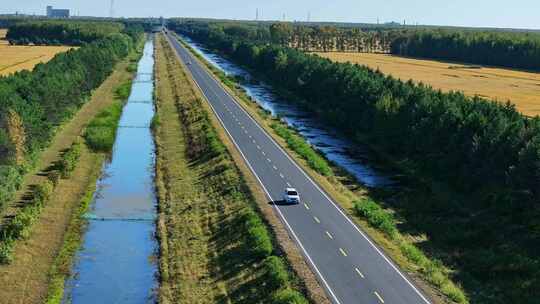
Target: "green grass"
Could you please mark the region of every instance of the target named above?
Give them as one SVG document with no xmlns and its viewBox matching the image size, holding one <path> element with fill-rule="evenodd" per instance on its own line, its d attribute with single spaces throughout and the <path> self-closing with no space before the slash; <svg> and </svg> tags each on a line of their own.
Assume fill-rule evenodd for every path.
<svg viewBox="0 0 540 304">
<path fill-rule="evenodd" d="M 30 201 L 25 203 L 25 204 L 21 209 L 7 224 L 3 226 L 0 232 L 0 264 L 9 264 L 13 259 L 13 248 L 16 240 L 27 239 L 29 236 L 33 225 L 37 220 L 44 206 L 49 199 L 54 189 L 54 184 L 47 179 L 40 184 L 35 186 L 32 191 L 32 197 Z"/>
<path fill-rule="evenodd" d="M 116 135 L 117 127 L 122 111 L 123 104 L 119 102 L 116 102 L 109 106 L 98 114 L 88 125 L 84 133 L 84 137 L 89 147 L 93 150 L 99 152 L 108 152 L 112 150 Z"/>
<path fill-rule="evenodd" d="M 270 125 L 273 130 L 281 137 L 286 141 L 288 147 L 297 153 L 306 160 L 309 166 L 318 173 L 324 176 L 332 176 L 332 170 L 325 159 L 306 142 L 303 138 L 298 135 L 296 135 L 294 131 L 286 127 L 279 123 L 275 122 Z"/>
<path fill-rule="evenodd" d="M 71 274 L 72 260 L 82 243 L 82 238 L 86 222 L 83 217 L 92 201 L 96 186 L 96 181 L 99 176 L 101 166 L 97 164 L 94 174 L 90 180 L 88 187 L 77 208 L 71 220 L 64 239 L 63 245 L 55 259 L 49 274 L 49 287 L 46 304 L 59 304 L 63 302 L 65 279 Z M 101 164 L 103 158 L 97 163 Z"/>
</svg>

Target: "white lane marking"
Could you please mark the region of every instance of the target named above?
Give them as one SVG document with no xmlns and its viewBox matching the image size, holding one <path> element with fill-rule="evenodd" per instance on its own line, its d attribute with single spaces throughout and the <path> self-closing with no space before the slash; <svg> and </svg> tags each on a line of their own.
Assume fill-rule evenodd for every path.
<svg viewBox="0 0 540 304">
<path fill-rule="evenodd" d="M 273 169 L 276 170 L 277 170 L 277 168 L 274 164 Z"/>
<path fill-rule="evenodd" d="M 317 223 L 321 223 L 320 219 L 317 217 L 315 216 L 313 217 L 314 219 Z"/>
<path fill-rule="evenodd" d="M 333 236 L 327 231 L 325 231 L 326 235 L 331 239 L 333 239 Z"/>
<path fill-rule="evenodd" d="M 258 145 L 257 144 L 257 149 L 260 150 L 262 148 Z"/>
<path fill-rule="evenodd" d="M 254 140 L 251 141 L 255 144 L 257 142 Z"/>
<path fill-rule="evenodd" d="M 359 228 L 351 219 L 347 217 L 339 207 L 328 196 L 292 159 L 275 141 L 247 112 L 243 107 L 239 106 L 232 96 L 224 88 L 224 92 L 231 98 L 238 108 L 246 114 L 262 132 L 291 162 L 295 166 L 300 170 L 303 174 L 322 194 L 338 211 L 362 236 L 389 265 L 398 273 L 419 296 L 423 299 L 425 303 L 431 304 L 423 295 L 401 272 L 380 250 Z M 298 243 L 307 259 L 319 276 L 333 299 L 339 304 L 341 303 L 338 299 L 326 280 L 306 250 L 296 234 L 286 219 L 278 206 L 273 205 L 295 239 L 297 243 Z M 246 162 L 270 200 L 273 200 L 268 191 L 251 165 L 248 159 L 247 159 L 219 116 L 219 115 L 213 106 L 209 101 L 209 104 L 225 130 Z M 205 74 L 222 88 L 224 87 L 205 71 Z M 208 101 L 208 98 L 196 80 L 194 82 L 206 98 Z M 177 40 L 175 44 L 183 48 L 185 48 Z M 171 38 L 167 35 L 168 41 L 173 44 Z M 192 74 L 191 70 L 188 69 L 189 73 Z M 187 50 L 184 51 L 189 54 Z"/>
<path fill-rule="evenodd" d="M 397 267 L 371 240 L 337 205 L 311 178 L 283 149 L 255 120 L 243 107 L 239 105 L 236 101 L 224 87 L 212 77 L 210 77 L 217 85 L 221 87 L 224 91 L 234 103 L 254 124 L 276 147 L 279 150 L 286 156 L 289 160 L 314 186 L 334 207 L 346 220 L 370 245 L 391 267 L 415 292 L 426 304 L 432 304 L 426 298 L 409 280 Z"/>
<path fill-rule="evenodd" d="M 244 134 L 248 134 L 247 130 L 243 131 L 246 133 Z"/>
<path fill-rule="evenodd" d="M 267 160 L 270 164 L 271 162 L 271 161 L 268 157 Z"/>
<path fill-rule="evenodd" d="M 290 187 L 292 187 L 290 183 L 288 182 L 287 181 L 287 186 Z"/>
<path fill-rule="evenodd" d="M 272 205 L 277 211 L 280 217 L 285 224 L 310 264 L 313 268 L 323 283 L 330 295 L 334 300 L 337 304 L 341 304 L 341 303 L 335 294 L 323 275 L 318 268 L 291 226 L 277 205 Z M 268 198 L 272 201 L 274 200 L 258 175 L 247 158 L 245 156 L 237 143 L 234 139 L 232 135 L 226 127 L 223 121 L 211 103 L 207 101 L 210 106 L 231 140 L 234 144 L 249 168 L 256 178 L 266 194 Z M 206 98 L 208 101 L 208 98 L 205 93 L 199 85 L 197 81 L 194 81 L 197 86 Z"/>
<path fill-rule="evenodd" d="M 282 173 L 279 173 L 279 175 L 283 180 L 284 176 Z"/>
<path fill-rule="evenodd" d="M 385 303 L 383 299 L 376 290 L 374 293 L 381 303 Z"/>
<path fill-rule="evenodd" d="M 341 248 L 339 248 L 340 253 L 344 256 L 346 257 L 347 255 L 347 253 Z"/>
<path fill-rule="evenodd" d="M 267 154 L 263 151 L 261 152 L 264 157 L 265 155 Z"/>
<path fill-rule="evenodd" d="M 248 136 L 251 140 L 252 136 L 251 135 Z"/>
<path fill-rule="evenodd" d="M 355 268 L 355 270 L 357 273 L 361 278 L 365 278 L 365 277 L 361 271 L 357 268 Z"/>
<path fill-rule="evenodd" d="M 308 205 L 305 203 L 304 204 L 305 207 L 308 211 L 310 209 Z"/>
</svg>

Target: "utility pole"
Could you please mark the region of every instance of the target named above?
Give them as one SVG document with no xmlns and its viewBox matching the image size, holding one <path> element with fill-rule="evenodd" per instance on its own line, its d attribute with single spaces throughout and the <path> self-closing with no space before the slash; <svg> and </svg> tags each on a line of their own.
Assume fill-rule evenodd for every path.
<svg viewBox="0 0 540 304">
<path fill-rule="evenodd" d="M 258 21 L 259 19 L 259 10 L 260 9 L 256 8 L 256 19 L 254 20 Z"/>
<path fill-rule="evenodd" d="M 110 3 L 110 9 L 109 14 L 110 18 L 113 18 L 114 16 L 114 0 L 111 0 Z"/>
</svg>

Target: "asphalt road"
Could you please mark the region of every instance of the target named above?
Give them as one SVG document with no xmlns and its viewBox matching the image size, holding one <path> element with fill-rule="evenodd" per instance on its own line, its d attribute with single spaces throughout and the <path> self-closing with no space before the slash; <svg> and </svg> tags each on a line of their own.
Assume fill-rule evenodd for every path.
<svg viewBox="0 0 540 304">
<path fill-rule="evenodd" d="M 286 187 L 296 187 L 301 197 L 301 204 L 295 205 L 274 204 L 276 211 L 299 246 L 331 300 L 336 304 L 363 303 L 405 303 L 409 304 L 430 303 L 427 299 L 394 264 L 343 212 L 273 140 L 200 64 L 171 34 L 169 40 L 183 62 L 192 62 L 186 65 L 209 102 L 218 118 L 250 168 L 257 178 L 271 201 L 281 201 Z"/>
</svg>

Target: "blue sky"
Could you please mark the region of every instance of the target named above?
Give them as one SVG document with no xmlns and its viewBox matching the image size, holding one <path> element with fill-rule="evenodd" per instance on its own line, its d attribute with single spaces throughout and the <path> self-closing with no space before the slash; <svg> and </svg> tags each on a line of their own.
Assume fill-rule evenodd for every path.
<svg viewBox="0 0 540 304">
<path fill-rule="evenodd" d="M 528 28 L 540 29 L 540 0 L 449 0 L 443 1 L 435 0 L 255 0 L 115 0 L 115 16 L 160 16 L 207 17 L 237 19 L 255 19 L 255 9 L 259 8 L 261 19 L 272 20 L 282 19 L 284 13 L 286 20 L 306 20 L 309 10 L 312 21 L 339 21 L 376 23 L 378 17 L 381 22 L 394 21 L 423 24 Z M 71 8 L 73 13 L 80 12 L 81 15 L 108 16 L 109 12 L 110 0 L 1 0 L 0 13 L 11 13 L 17 11 L 33 14 L 44 14 L 46 4 L 50 4 L 60 8 Z"/>
</svg>

